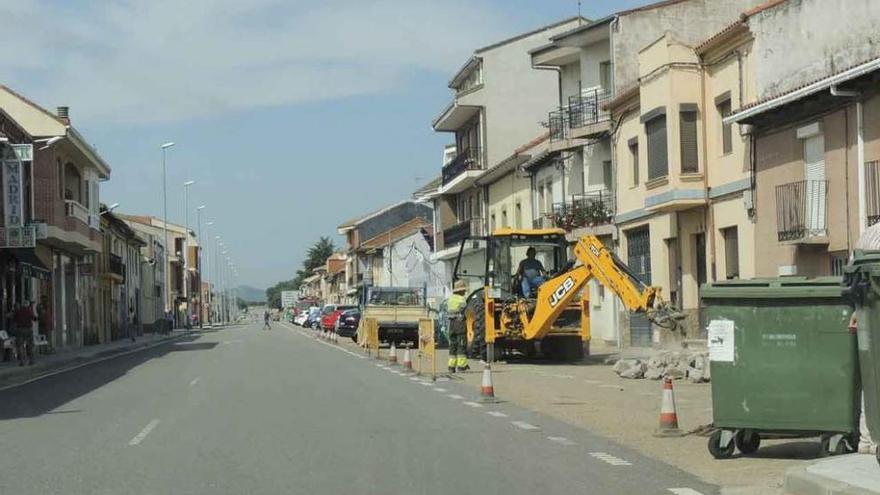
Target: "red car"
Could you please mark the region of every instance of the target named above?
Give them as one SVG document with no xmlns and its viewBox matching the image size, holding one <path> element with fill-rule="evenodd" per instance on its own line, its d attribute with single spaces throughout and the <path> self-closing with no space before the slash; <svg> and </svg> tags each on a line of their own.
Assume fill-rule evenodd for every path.
<svg viewBox="0 0 880 495">
<path fill-rule="evenodd" d="M 336 322 L 341 314 L 346 311 L 352 309 L 356 309 L 359 307 L 355 305 L 327 305 L 322 309 L 321 321 L 321 325 L 324 330 L 333 331 L 335 327 Z"/>
</svg>

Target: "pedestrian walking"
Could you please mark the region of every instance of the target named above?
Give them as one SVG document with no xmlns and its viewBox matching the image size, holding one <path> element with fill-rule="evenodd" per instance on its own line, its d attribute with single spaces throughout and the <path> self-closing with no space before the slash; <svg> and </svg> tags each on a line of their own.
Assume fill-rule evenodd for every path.
<svg viewBox="0 0 880 495">
<path fill-rule="evenodd" d="M 264 313 L 264 329 L 269 330 L 271 329 L 270 320 L 270 313 L 267 309 Z"/>
<path fill-rule="evenodd" d="M 27 355 L 29 365 L 34 365 L 34 354 L 33 349 L 34 345 L 33 332 L 33 325 L 37 318 L 34 312 L 33 305 L 33 301 L 26 304 L 20 305 L 15 312 L 16 346 L 19 362 L 19 366 L 24 366 L 25 355 Z"/>
<path fill-rule="evenodd" d="M 457 280 L 453 287 L 453 293 L 446 301 L 449 335 L 449 348 L 448 369 L 449 373 L 462 372 L 469 369 L 466 353 L 466 328 L 465 315 L 467 286 L 466 282 L 462 280 Z"/>
</svg>

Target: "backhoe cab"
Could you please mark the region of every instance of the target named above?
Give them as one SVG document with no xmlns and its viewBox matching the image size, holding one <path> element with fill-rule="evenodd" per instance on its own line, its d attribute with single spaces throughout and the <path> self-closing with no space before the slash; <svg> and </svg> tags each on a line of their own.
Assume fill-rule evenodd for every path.
<svg viewBox="0 0 880 495">
<path fill-rule="evenodd" d="M 472 356 L 486 358 L 486 343 L 494 343 L 495 350 L 501 353 L 515 349 L 530 357 L 539 349 L 546 357 L 559 360 L 580 360 L 591 338 L 589 290 L 584 290 L 590 280 L 595 280 L 618 297 L 629 311 L 645 314 L 652 323 L 665 328 L 675 328 L 683 315 L 662 300 L 659 288 L 646 285 L 595 236 L 584 236 L 573 245 L 573 259 L 568 259 L 569 244 L 562 229 L 523 230 L 502 228 L 485 237 L 465 239 L 461 245 L 454 273 L 454 278 L 479 277 L 482 287 L 469 295 L 466 316 L 468 345 Z M 481 275 L 471 274 L 462 269 L 462 255 L 466 242 L 485 242 L 485 269 Z M 534 249 L 534 258 L 528 262 L 530 283 L 523 283 L 524 274 L 519 269 L 521 261 L 527 258 L 530 249 Z M 539 270 L 541 277 L 534 277 Z"/>
</svg>

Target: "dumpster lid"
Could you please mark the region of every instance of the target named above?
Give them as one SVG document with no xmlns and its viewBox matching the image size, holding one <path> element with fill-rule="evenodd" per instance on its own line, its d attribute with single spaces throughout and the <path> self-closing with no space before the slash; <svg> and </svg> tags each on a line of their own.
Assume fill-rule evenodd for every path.
<svg viewBox="0 0 880 495">
<path fill-rule="evenodd" d="M 762 278 L 720 281 L 704 284 L 701 288 L 700 294 L 702 298 L 797 298 L 814 297 L 818 298 L 841 297 L 842 291 L 842 277 L 836 276 L 823 276 L 821 277 L 794 277 Z M 878 261 L 880 261 L 880 252 L 878 252 Z"/>
</svg>

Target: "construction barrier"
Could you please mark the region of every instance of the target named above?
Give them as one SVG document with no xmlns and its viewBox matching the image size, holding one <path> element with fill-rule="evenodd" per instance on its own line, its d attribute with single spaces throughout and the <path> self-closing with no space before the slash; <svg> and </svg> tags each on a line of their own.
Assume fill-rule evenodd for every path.
<svg viewBox="0 0 880 495">
<path fill-rule="evenodd" d="M 417 372 L 420 376 L 424 371 L 423 360 L 430 361 L 430 372 L 432 381 L 436 381 L 437 372 L 436 369 L 436 355 L 435 328 L 435 323 L 433 319 L 420 319 L 418 330 L 418 351 L 417 355 L 418 363 L 418 368 Z"/>
<path fill-rule="evenodd" d="M 374 350 L 377 360 L 380 356 L 379 339 L 378 329 L 379 331 L 378 321 L 373 318 L 366 318 L 362 320 L 358 330 L 358 341 L 368 355 L 371 355 Z"/>
</svg>

